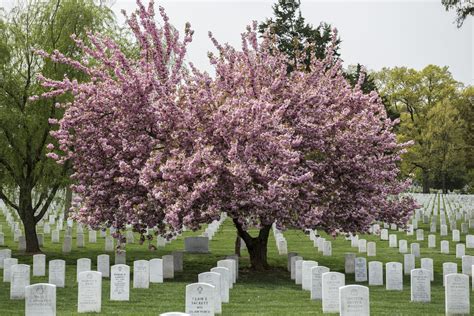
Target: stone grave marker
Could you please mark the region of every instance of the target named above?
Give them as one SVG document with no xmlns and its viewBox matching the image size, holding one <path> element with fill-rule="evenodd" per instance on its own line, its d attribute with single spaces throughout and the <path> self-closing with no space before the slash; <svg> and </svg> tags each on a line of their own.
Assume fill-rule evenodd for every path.
<svg viewBox="0 0 474 316">
<path fill-rule="evenodd" d="M 205 283 L 194 283 L 186 286 L 186 295 L 185 312 L 191 315 L 202 315 L 215 316 L 215 304 L 214 299 L 215 287 L 209 284 Z"/>
<path fill-rule="evenodd" d="M 470 315 L 470 301 L 469 276 L 462 274 L 448 274 L 445 278 L 445 315 Z"/>
<path fill-rule="evenodd" d="M 26 286 L 25 291 L 25 316 L 56 316 L 56 286 L 51 284 L 43 283 L 39 283 L 35 284 Z"/>
<path fill-rule="evenodd" d="M 97 271 L 101 272 L 103 278 L 108 278 L 110 277 L 110 256 L 106 254 L 102 254 L 97 256 Z"/>
<path fill-rule="evenodd" d="M 311 268 L 311 278 L 312 276 L 311 283 L 311 299 L 314 300 L 321 300 L 322 298 L 322 274 L 330 271 L 330 269 L 326 267 L 322 266 L 315 266 Z"/>
<path fill-rule="evenodd" d="M 81 259 L 77 259 L 76 274 L 77 280 L 79 280 L 79 274 L 82 272 L 89 271 L 93 270 L 91 268 L 91 259 L 87 258 L 79 258 Z"/>
<path fill-rule="evenodd" d="M 215 304 L 214 312 L 219 314 L 222 313 L 222 299 L 221 301 L 222 295 L 220 286 L 221 284 L 221 274 L 214 272 L 206 272 L 198 274 L 198 282 L 201 283 L 206 283 L 212 285 L 214 288 L 214 295 L 213 300 Z"/>
<path fill-rule="evenodd" d="M 323 313 L 340 313 L 339 298 L 339 288 L 345 285 L 345 275 L 341 273 L 337 272 L 327 272 L 322 274 L 322 305 Z"/>
<path fill-rule="evenodd" d="M 46 264 L 46 255 L 42 254 L 35 254 L 37 255 L 33 255 L 33 276 L 45 276 Z"/>
<path fill-rule="evenodd" d="M 401 263 L 397 262 L 390 262 L 386 263 L 386 290 L 402 291 L 403 289 L 403 268 Z"/>
<path fill-rule="evenodd" d="M 54 260 L 50 260 L 49 263 L 48 277 L 49 279 L 48 281 L 49 283 L 61 288 L 65 287 L 65 275 L 66 265 L 64 260 L 60 259 L 56 259 Z"/>
<path fill-rule="evenodd" d="M 367 263 L 366 258 L 361 257 L 357 257 L 356 259 L 355 257 L 355 282 L 366 282 L 367 280 Z"/>
<path fill-rule="evenodd" d="M 427 303 L 431 301 L 431 279 L 432 271 L 421 268 L 422 269 L 415 269 L 411 270 L 411 302 L 422 302 Z"/>
<path fill-rule="evenodd" d="M 150 265 L 149 263 L 150 269 L 150 283 L 163 283 L 163 263 L 162 259 L 156 258 L 150 260 Z"/>
<path fill-rule="evenodd" d="M 25 287 L 30 285 L 30 266 L 25 264 L 16 264 L 11 267 L 11 272 L 10 295 L 10 299 L 14 300 L 25 299 Z"/>
<path fill-rule="evenodd" d="M 174 277 L 174 257 L 171 255 L 165 255 L 162 257 L 163 269 L 163 278 L 166 279 L 173 279 Z"/>
<path fill-rule="evenodd" d="M 221 290 L 221 299 L 222 303 L 228 303 L 229 301 L 229 291 L 230 287 L 229 283 L 230 273 L 229 269 L 224 267 L 214 267 L 209 271 L 214 272 L 220 274 L 220 278 L 221 284 L 220 288 Z"/>
<path fill-rule="evenodd" d="M 207 237 L 203 237 L 197 236 L 199 237 L 186 237 L 185 240 L 185 251 L 191 253 L 209 253 L 209 238 Z"/>
<path fill-rule="evenodd" d="M 11 267 L 14 265 L 18 264 L 18 259 L 16 258 L 5 258 L 3 262 L 4 265 L 3 270 L 3 282 L 11 282 Z"/>
<path fill-rule="evenodd" d="M 129 301 L 130 289 L 130 267 L 123 264 L 115 265 L 111 266 L 110 295 L 110 300 L 115 301 Z"/>
<path fill-rule="evenodd" d="M 374 286 L 379 286 L 383 285 L 383 266 L 382 262 L 376 261 L 370 261 L 368 265 L 369 269 L 369 285 Z"/>
<path fill-rule="evenodd" d="M 78 313 L 94 312 L 101 313 L 102 282 L 102 277 L 100 272 L 92 271 L 85 271 L 79 273 L 78 278 Z"/>
<path fill-rule="evenodd" d="M 150 276 L 149 267 L 149 261 L 145 260 L 138 260 L 133 262 L 133 288 L 141 288 L 148 289 L 149 287 L 149 280 Z"/>
<path fill-rule="evenodd" d="M 369 292 L 369 288 L 365 286 L 357 285 L 347 285 L 339 288 L 340 304 L 340 316 L 369 316 L 370 314 Z"/>
<path fill-rule="evenodd" d="M 304 260 L 302 263 L 302 289 L 307 291 L 311 291 L 311 282 L 312 278 L 311 269 L 319 264 L 315 261 L 308 260 Z"/>
</svg>

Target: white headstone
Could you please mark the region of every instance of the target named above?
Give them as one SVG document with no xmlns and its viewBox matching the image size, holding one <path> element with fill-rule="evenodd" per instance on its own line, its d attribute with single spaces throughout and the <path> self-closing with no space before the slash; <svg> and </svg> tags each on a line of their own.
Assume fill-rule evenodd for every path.
<svg viewBox="0 0 474 316">
<path fill-rule="evenodd" d="M 311 299 L 314 300 L 321 300 L 322 298 L 322 274 L 330 271 L 330 269 L 326 267 L 322 266 L 315 266 L 311 268 Z"/>
<path fill-rule="evenodd" d="M 411 302 L 431 302 L 431 279 L 432 271 L 427 270 L 422 268 L 423 269 L 415 269 L 411 270 Z"/>
<path fill-rule="evenodd" d="M 445 315 L 470 315 L 470 301 L 469 276 L 462 274 L 448 274 L 445 278 Z"/>
<path fill-rule="evenodd" d="M 441 243 L 441 253 L 445 254 L 449 254 L 449 241 L 445 240 L 442 240 Z"/>
<path fill-rule="evenodd" d="M 383 285 L 383 266 L 382 262 L 376 261 L 370 261 L 368 265 L 369 269 L 369 285 L 374 286 L 378 286 Z"/>
<path fill-rule="evenodd" d="M 30 285 L 30 266 L 25 264 L 16 264 L 11 267 L 11 274 L 10 295 L 10 299 L 14 300 L 21 299 L 25 299 L 25 287 Z"/>
<path fill-rule="evenodd" d="M 386 264 L 386 290 L 391 290 L 402 291 L 403 289 L 403 268 L 401 263 L 397 262 L 389 262 L 387 263 Z"/>
<path fill-rule="evenodd" d="M 221 284 L 221 274 L 214 272 L 206 272 L 198 274 L 198 282 L 201 283 L 206 283 L 212 285 L 214 288 L 214 295 L 213 299 L 215 304 L 215 310 L 214 308 L 215 313 L 222 313 L 222 302 L 221 298 L 222 298 L 220 286 Z"/>
<path fill-rule="evenodd" d="M 428 234 L 428 248 L 436 248 L 436 235 L 434 235 L 430 234 L 429 236 Z"/>
<path fill-rule="evenodd" d="M 404 254 L 408 252 L 408 247 L 407 240 L 399 240 L 399 253 L 400 253 Z"/>
<path fill-rule="evenodd" d="M 133 288 L 149 288 L 149 279 L 150 275 L 149 268 L 149 261 L 145 260 L 138 260 L 133 262 Z"/>
<path fill-rule="evenodd" d="M 356 259 L 355 257 L 355 281 L 358 282 L 366 282 L 367 280 L 367 263 L 366 258 L 361 257 L 357 257 Z"/>
<path fill-rule="evenodd" d="M 101 308 L 102 282 L 102 277 L 100 272 L 92 271 L 85 271 L 78 274 L 78 313 L 95 312 L 99 312 L 100 314 Z"/>
<path fill-rule="evenodd" d="M 322 305 L 323 313 L 337 313 L 340 311 L 339 302 L 339 288 L 345 285 L 345 275 L 341 273 L 337 272 L 327 272 L 322 274 Z"/>
<path fill-rule="evenodd" d="M 456 258 L 457 258 L 461 259 L 465 254 L 465 245 L 461 243 L 457 243 L 459 244 L 456 244 Z"/>
<path fill-rule="evenodd" d="M 300 285 L 302 284 L 302 264 L 304 260 L 297 260 L 295 263 L 295 284 Z"/>
<path fill-rule="evenodd" d="M 389 237 L 389 247 L 393 248 L 397 247 L 397 235 L 393 234 L 390 234 Z"/>
<path fill-rule="evenodd" d="M 4 265 L 3 260 L 7 258 L 11 258 L 11 250 L 9 249 L 4 249 L 0 250 L 0 269 L 3 269 Z"/>
<path fill-rule="evenodd" d="M 412 243 L 411 246 L 411 253 L 416 257 L 420 257 L 420 244 L 418 243 Z"/>
<path fill-rule="evenodd" d="M 350 274 L 355 273 L 355 262 L 356 254 L 352 253 L 345 253 L 345 272 L 346 274 Z"/>
<path fill-rule="evenodd" d="M 295 280 L 296 276 L 296 269 L 295 262 L 298 260 L 303 260 L 303 257 L 296 255 L 298 256 L 292 256 L 290 260 L 290 274 L 291 280 Z"/>
<path fill-rule="evenodd" d="M 114 250 L 114 241 L 113 237 L 109 236 L 106 236 L 105 239 L 105 251 L 108 252 L 113 252 Z"/>
<path fill-rule="evenodd" d="M 56 286 L 51 284 L 43 283 L 39 283 L 31 285 L 25 287 L 25 316 L 56 316 Z"/>
<path fill-rule="evenodd" d="M 431 258 L 421 258 L 421 269 L 424 269 L 429 271 L 430 273 L 430 281 L 434 281 L 434 276 L 433 259 Z"/>
<path fill-rule="evenodd" d="M 318 265 L 319 264 L 315 261 L 308 260 L 304 260 L 302 264 L 302 289 L 304 290 L 311 291 L 311 282 L 312 278 L 311 269 L 314 267 Z"/>
<path fill-rule="evenodd" d="M 174 277 L 174 259 L 172 255 L 165 255 L 162 257 L 163 267 L 163 278 L 166 279 L 173 279 Z"/>
<path fill-rule="evenodd" d="M 48 273 L 49 281 L 47 281 L 51 284 L 53 284 L 58 287 L 65 287 L 65 272 L 66 266 L 65 261 L 60 259 L 55 259 L 57 260 L 50 260 L 49 263 L 49 268 Z"/>
<path fill-rule="evenodd" d="M 454 273 L 457 273 L 457 263 L 448 262 L 444 262 L 446 263 L 443 263 L 443 287 L 445 284 L 445 279 L 446 275 Z"/>
<path fill-rule="evenodd" d="M 235 265 L 236 265 L 235 260 L 229 259 L 223 259 L 225 260 L 221 260 L 217 261 L 217 266 L 220 267 L 224 267 L 228 268 L 231 273 L 232 278 L 231 282 L 232 280 L 231 288 L 233 288 L 232 284 L 235 283 L 236 283 L 236 275 L 235 270 L 236 272 Z"/>
<path fill-rule="evenodd" d="M 97 271 L 101 272 L 103 278 L 108 278 L 110 277 L 110 256 L 106 254 L 102 254 L 98 256 L 97 257 Z"/>
<path fill-rule="evenodd" d="M 110 300 L 115 301 L 128 301 L 130 293 L 130 267 L 123 264 L 115 265 L 111 266 L 110 295 Z"/>
<path fill-rule="evenodd" d="M 163 263 L 162 259 L 156 258 L 150 260 L 150 283 L 163 283 Z"/>
<path fill-rule="evenodd" d="M 214 316 L 215 312 L 215 304 L 214 299 L 215 291 L 215 287 L 209 284 L 205 283 L 194 283 L 186 286 L 186 301 L 185 305 L 186 309 L 185 312 L 191 315 L 201 315 Z"/>
<path fill-rule="evenodd" d="M 87 258 L 79 258 L 81 259 L 77 259 L 76 274 L 77 280 L 79 280 L 79 275 L 81 272 L 90 271 L 91 271 L 91 259 Z"/>
<path fill-rule="evenodd" d="M 372 257 L 372 256 L 376 256 L 376 243 L 372 241 L 367 243 L 367 256 Z"/>
<path fill-rule="evenodd" d="M 415 256 L 412 254 L 405 254 L 404 257 L 404 275 L 410 275 L 411 270 L 414 269 L 415 269 Z"/>
<path fill-rule="evenodd" d="M 5 258 L 3 262 L 4 265 L 3 270 L 3 282 L 11 282 L 11 267 L 14 265 L 18 264 L 18 259 L 14 258 Z"/>
<path fill-rule="evenodd" d="M 46 264 L 46 256 L 43 254 L 35 254 L 37 255 L 33 255 L 33 276 L 45 276 Z"/>
<path fill-rule="evenodd" d="M 472 273 L 472 272 L 471 268 L 474 263 L 474 256 L 468 255 L 466 255 L 462 257 L 462 273 L 470 276 Z"/>
<path fill-rule="evenodd" d="M 220 278 L 221 284 L 220 288 L 221 290 L 221 299 L 222 303 L 228 303 L 229 301 L 229 293 L 230 287 L 229 283 L 230 273 L 229 269 L 224 267 L 215 267 L 211 269 L 211 272 L 215 272 L 220 274 Z"/>
<path fill-rule="evenodd" d="M 369 292 L 369 288 L 364 286 L 358 285 L 347 285 L 339 288 L 340 304 L 340 316 L 369 316 L 370 314 Z"/>
</svg>

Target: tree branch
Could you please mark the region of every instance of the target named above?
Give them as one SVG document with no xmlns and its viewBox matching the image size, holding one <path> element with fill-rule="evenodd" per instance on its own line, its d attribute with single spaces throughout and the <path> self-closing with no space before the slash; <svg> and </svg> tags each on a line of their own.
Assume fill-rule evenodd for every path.
<svg viewBox="0 0 474 316">
<path fill-rule="evenodd" d="M 41 220 L 48 209 L 56 193 L 60 186 L 58 183 L 56 186 L 54 186 L 45 203 L 41 209 L 40 213 L 34 217 L 36 223 L 40 221 Z"/>
<path fill-rule="evenodd" d="M 19 209 L 19 207 L 8 199 L 8 197 L 4 194 L 2 190 L 0 188 L 0 197 L 5 203 L 13 208 L 18 211 Z"/>
<path fill-rule="evenodd" d="M 241 237 L 247 245 L 251 244 L 253 241 L 253 239 L 248 232 L 244 230 L 242 226 L 236 218 L 233 218 L 233 221 L 238 233 L 239 237 Z"/>
</svg>

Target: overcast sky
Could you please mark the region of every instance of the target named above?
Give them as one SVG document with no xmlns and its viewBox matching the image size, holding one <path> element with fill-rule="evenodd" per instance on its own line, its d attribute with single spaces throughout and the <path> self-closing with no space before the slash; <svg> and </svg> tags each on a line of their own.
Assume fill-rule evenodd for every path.
<svg viewBox="0 0 474 316">
<path fill-rule="evenodd" d="M 308 0 L 301 0 L 302 13 L 307 22 L 317 26 L 321 21 L 327 22 L 338 28 L 342 41 L 340 53 L 346 65 L 360 63 L 372 70 L 378 70 L 383 67 L 405 66 L 420 69 L 429 64 L 448 66 L 456 80 L 469 84 L 474 84 L 474 24 L 471 17 L 466 20 L 462 28 L 458 30 L 453 22 L 455 18 L 454 13 L 445 11 L 440 0 L 410 1 L 386 1 L 328 0 L 324 1 Z M 217 39 L 222 42 L 228 42 L 238 48 L 240 44 L 240 35 L 252 20 L 261 21 L 272 15 L 272 5 L 275 1 L 224 0 L 216 1 L 185 0 L 154 1 L 165 8 L 172 24 L 180 31 L 184 29 L 184 25 L 188 20 L 195 31 L 194 39 L 189 47 L 187 60 L 204 70 L 211 70 L 207 58 L 207 52 L 214 49 L 207 35 L 208 31 L 212 31 Z M 123 20 L 120 10 L 133 11 L 135 7 L 135 0 L 114 0 L 113 8 L 121 22 Z M 7 9 L 15 0 L 0 0 Z"/>
</svg>

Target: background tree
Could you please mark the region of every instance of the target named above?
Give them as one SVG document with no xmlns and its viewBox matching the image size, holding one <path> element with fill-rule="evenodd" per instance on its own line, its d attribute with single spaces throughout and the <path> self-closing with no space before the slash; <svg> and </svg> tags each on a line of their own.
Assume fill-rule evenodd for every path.
<svg viewBox="0 0 474 316">
<path fill-rule="evenodd" d="M 463 24 L 466 19 L 470 16 L 474 15 L 474 4 L 472 1 L 458 0 L 442 0 L 442 2 L 446 10 L 446 11 L 455 10 L 457 16 L 456 21 L 458 28 L 462 27 Z"/>
<path fill-rule="evenodd" d="M 459 118 L 453 105 L 458 99 L 461 85 L 453 79 L 447 67 L 430 65 L 419 71 L 402 67 L 396 67 L 392 69 L 385 68 L 374 75 L 381 94 L 387 101 L 392 112 L 400 113 L 400 125 L 398 129 L 398 135 L 401 140 L 413 139 L 415 143 L 404 156 L 402 165 L 405 175 L 414 174 L 417 181 L 422 184 L 423 192 L 428 193 L 430 188 L 434 186 L 440 188 L 438 184 L 442 182 L 435 180 L 440 178 L 435 175 L 439 166 L 434 162 L 438 159 L 432 156 L 441 148 L 433 149 L 444 142 L 441 138 L 461 141 L 458 129 L 445 128 L 443 124 L 450 127 L 453 117 Z M 434 132 L 438 118 L 444 122 L 437 128 L 442 128 L 445 132 L 450 133 L 449 137 L 445 135 L 441 137 L 441 132 Z M 451 168 L 458 167 L 461 162 L 458 160 L 450 164 Z M 452 178 L 444 180 L 450 182 L 456 182 L 458 187 L 463 184 Z M 453 170 L 449 173 L 446 169 L 445 175 L 454 175 L 460 173 Z M 460 143 L 456 146 L 456 151 L 465 146 Z M 446 107 L 442 112 L 439 107 Z M 462 121 L 459 128 L 465 125 Z"/>
<path fill-rule="evenodd" d="M 429 147 L 429 155 L 432 172 L 432 176 L 433 186 L 442 189 L 443 193 L 447 193 L 449 188 L 456 187 L 456 184 L 462 181 L 466 174 L 466 144 L 464 138 L 465 121 L 460 117 L 460 113 L 453 105 L 450 100 L 438 103 L 427 112 L 427 123 L 426 130 L 423 131 L 423 137 L 424 141 Z"/>
<path fill-rule="evenodd" d="M 92 0 L 80 1 L 74 0 L 21 2 L 7 14 L 1 23 L 0 42 L 0 113 L 0 197 L 8 205 L 16 210 L 24 225 L 26 241 L 26 252 L 40 252 L 36 232 L 36 223 L 44 216 L 57 192 L 67 184 L 69 168 L 68 163 L 60 166 L 45 157 L 46 145 L 53 140 L 49 135 L 52 128 L 48 120 L 61 117 L 63 111 L 55 106 L 56 102 L 64 101 L 66 96 L 33 102 L 29 98 L 45 90 L 36 81 L 36 75 L 40 72 L 51 78 L 62 79 L 66 73 L 71 77 L 84 78 L 82 74 L 70 67 L 49 61 L 45 61 L 34 53 L 35 49 L 42 48 L 48 51 L 60 50 L 69 56 L 78 56 L 78 51 L 69 36 L 74 33 L 80 38 L 85 36 L 86 30 L 103 30 L 112 20 L 112 15 L 108 8 L 95 5 Z M 14 193 L 7 197 L 6 188 Z"/>
<path fill-rule="evenodd" d="M 337 35 L 336 30 L 332 28 L 330 24 L 323 22 L 315 28 L 313 25 L 307 23 L 302 15 L 300 7 L 300 0 L 278 0 L 278 3 L 273 5 L 274 18 L 270 18 L 259 24 L 259 33 L 263 36 L 268 36 L 274 38 L 275 49 L 285 54 L 288 58 L 288 72 L 294 71 L 296 64 L 300 63 L 300 66 L 308 72 L 313 58 L 324 59 L 330 46 L 335 62 L 340 56 L 339 51 L 340 39 L 333 40 Z M 364 79 L 361 83 L 361 88 L 364 93 L 368 93 L 377 88 L 373 79 L 361 65 L 357 65 L 348 67 L 344 74 L 346 78 L 353 87 L 357 84 L 361 75 Z"/>
</svg>

